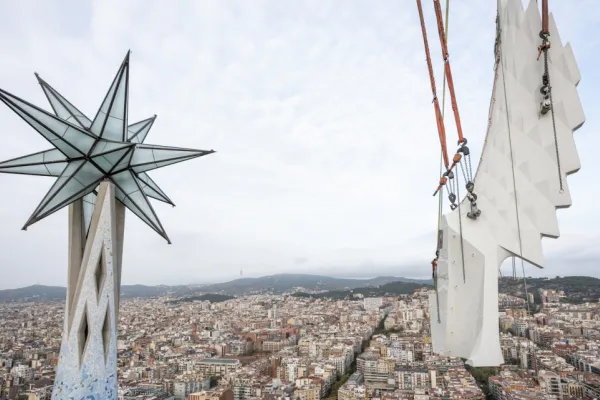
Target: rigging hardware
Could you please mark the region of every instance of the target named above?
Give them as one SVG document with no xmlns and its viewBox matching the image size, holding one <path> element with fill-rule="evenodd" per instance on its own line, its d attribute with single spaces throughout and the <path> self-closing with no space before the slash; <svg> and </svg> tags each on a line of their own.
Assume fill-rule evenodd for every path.
<svg viewBox="0 0 600 400">
<path fill-rule="evenodd" d="M 449 183 L 447 187 L 448 195 L 448 199 L 450 202 L 450 207 L 452 211 L 456 209 L 457 208 L 456 199 L 457 201 L 457 196 L 455 192 L 456 191 L 455 186 L 455 179 L 454 181 L 455 176 L 453 171 L 448 171 L 444 174 L 448 179 Z"/>
<path fill-rule="evenodd" d="M 441 229 L 442 216 L 443 212 L 443 196 L 440 195 L 438 201 L 438 233 L 436 254 L 436 258 L 439 257 L 439 252 L 442 247 L 443 243 L 443 233 Z M 445 110 L 446 88 L 446 74 L 444 73 L 443 77 L 442 100 L 442 122 L 445 118 Z M 446 0 L 445 17 L 446 24 L 445 27 L 445 34 L 448 38 L 449 24 L 449 1 L 451 0 Z M 443 171 L 442 167 L 443 163 L 443 152 L 441 149 L 440 154 L 439 172 L 438 176 L 442 176 Z"/>
<path fill-rule="evenodd" d="M 436 252 L 436 258 L 433 259 L 431 263 L 432 265 L 432 277 L 434 284 L 434 288 L 436 295 L 437 320 L 438 324 L 439 323 L 441 322 L 440 313 L 440 307 L 438 289 L 438 280 L 437 271 L 438 253 L 440 252 Z"/>
<path fill-rule="evenodd" d="M 433 0 L 442 52 L 444 63 L 445 78 L 447 79 L 451 102 L 458 135 L 458 149 L 453 161 L 452 168 L 460 164 L 466 184 L 467 192 L 467 198 L 471 205 L 471 210 L 468 214 L 469 218 L 475 219 L 481 215 L 481 210 L 478 209 L 476 202 L 477 197 L 474 191 L 470 151 L 467 145 L 467 139 L 464 137 L 457 103 L 456 96 L 449 59 L 449 55 L 447 43 L 447 35 L 444 30 L 440 0 Z M 461 163 L 464 159 L 465 164 Z"/>
<path fill-rule="evenodd" d="M 431 59 L 423 13 L 421 0 L 416 0 L 422 31 L 425 52 L 433 98 L 434 109 L 436 117 L 436 122 L 441 149 L 440 160 L 440 179 L 438 187 L 435 192 L 434 197 L 443 187 L 447 181 L 447 177 L 442 175 L 442 164 L 448 173 L 455 166 L 449 167 L 449 161 L 446 143 L 446 136 L 444 122 L 444 112 L 440 110 L 439 102 L 437 97 L 435 81 Z M 432 263 L 437 305 L 438 319 L 438 324 L 440 321 L 439 304 L 439 300 L 437 288 L 437 276 L 435 269 L 441 247 L 441 223 L 443 204 L 443 196 L 440 196 L 438 204 L 438 236 L 436 253 L 436 257 Z M 444 74 L 443 95 L 443 107 L 445 108 L 446 73 Z M 449 4 L 449 0 L 446 0 L 446 21 L 448 20 Z M 446 36 L 447 34 L 447 26 L 446 28 Z"/>
<path fill-rule="evenodd" d="M 436 299 L 437 317 L 438 324 L 441 322 L 437 274 L 437 262 L 439 258 L 440 252 L 443 247 L 443 232 L 441 228 L 443 209 L 443 196 L 440 194 L 438 201 L 438 225 L 436 249 L 434 263 L 435 261 L 434 272 L 434 286 Z M 443 79 L 442 104 L 441 122 L 443 122 L 445 117 L 446 80 L 446 76 L 444 72 Z M 444 156 L 444 149 L 440 149 L 439 176 L 442 176 Z M 451 0 L 446 0 L 446 23 L 445 30 L 446 37 L 448 36 L 449 2 Z"/>
<path fill-rule="evenodd" d="M 548 4 L 548 0 L 542 0 L 542 29 L 539 35 L 542 40 L 541 44 L 538 48 L 538 61 L 542 52 L 544 56 L 544 72 L 542 76 L 542 84 L 540 91 L 543 97 L 540 106 L 540 115 L 546 115 L 550 111 L 551 115 L 557 165 L 559 182 L 559 192 L 564 193 L 562 172 L 561 167 L 557 133 L 551 86 L 548 59 L 548 52 L 551 46 L 550 42 Z"/>
<path fill-rule="evenodd" d="M 447 181 L 447 179 L 445 175 L 443 175 L 440 179 L 439 184 L 436 190 L 433 195 L 434 196 L 436 196 L 439 191 L 446 185 Z M 448 172 L 451 170 L 447 171 Z"/>
</svg>

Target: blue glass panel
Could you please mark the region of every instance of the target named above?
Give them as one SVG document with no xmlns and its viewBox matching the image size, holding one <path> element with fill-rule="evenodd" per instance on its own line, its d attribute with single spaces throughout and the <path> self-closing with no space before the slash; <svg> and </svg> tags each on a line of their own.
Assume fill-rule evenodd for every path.
<svg viewBox="0 0 600 400">
<path fill-rule="evenodd" d="M 129 126 L 128 129 L 128 140 L 134 143 L 143 143 L 147 136 L 157 116 L 155 116 L 144 120 L 143 120 Z"/>
<path fill-rule="evenodd" d="M 0 90 L 0 99 L 12 109 L 20 116 L 64 154 L 72 158 L 76 158 L 86 153 L 94 142 L 93 137 L 82 131 L 78 130 L 67 123 L 41 109 L 23 101 L 7 92 Z"/>
<path fill-rule="evenodd" d="M 128 168 L 133 152 L 134 151 L 130 151 L 122 160 L 114 167 L 113 171 L 117 172 L 123 169 Z"/>
<path fill-rule="evenodd" d="M 180 162 L 189 160 L 197 157 L 200 155 L 192 155 L 187 157 L 183 157 L 166 161 L 146 164 L 138 165 L 140 166 L 134 166 L 132 162 L 132 168 L 134 172 L 139 173 L 156 169 L 170 165 Z"/>
<path fill-rule="evenodd" d="M 83 197 L 83 208 L 84 228 L 87 236 L 89 230 L 89 226 L 90 226 L 96 200 L 97 197 L 95 193 L 91 192 Z"/>
<path fill-rule="evenodd" d="M 139 180 L 138 184 L 139 183 L 142 188 L 143 192 L 148 196 L 153 198 L 157 200 L 165 202 L 169 204 L 173 204 L 171 200 L 168 197 L 158 186 L 146 173 L 142 172 L 142 173 L 136 175 Z"/>
<path fill-rule="evenodd" d="M 96 139 L 94 137 L 84 134 L 75 127 L 69 127 L 62 136 L 65 141 L 66 141 L 75 147 L 80 151 L 85 154 L 91 149 Z"/>
<path fill-rule="evenodd" d="M 48 162 L 57 161 L 61 161 L 66 160 L 66 159 L 63 154 L 59 151 L 55 149 L 50 150 L 46 151 L 43 154 L 43 161 Z"/>
<path fill-rule="evenodd" d="M 185 149 L 173 147 L 150 145 L 137 145 L 134 151 L 131 163 L 131 166 L 136 173 L 147 171 L 183 161 L 211 153 L 211 152 L 200 150 Z"/>
<path fill-rule="evenodd" d="M 45 166 L 51 176 L 59 176 L 63 173 L 62 172 L 67 165 L 67 163 L 48 163 L 50 164 L 45 164 Z"/>
<path fill-rule="evenodd" d="M 118 163 L 124 155 L 128 152 L 128 148 L 123 149 L 114 151 L 100 155 L 96 156 L 92 158 L 93 162 L 97 164 L 104 172 L 108 174 L 112 170 L 116 163 Z"/>
<path fill-rule="evenodd" d="M 106 139 L 118 141 L 125 141 L 125 137 L 127 128 L 127 103 L 128 67 L 129 52 L 120 67 L 114 80 L 89 130 L 96 135 Z"/>
<path fill-rule="evenodd" d="M 131 161 L 132 165 L 148 163 L 149 162 L 155 162 L 154 156 L 151 148 L 143 148 L 137 147 L 134 149 L 134 153 Z"/>
<path fill-rule="evenodd" d="M 37 131 L 54 145 L 58 149 L 64 154 L 70 157 L 77 158 L 75 157 L 81 156 L 81 153 L 71 146 L 70 146 L 60 138 L 56 134 L 40 124 L 30 116 L 15 106 L 12 102 L 8 101 L 3 97 L 0 91 L 0 99 L 6 104 L 30 125 Z"/>
<path fill-rule="evenodd" d="M 146 196 L 142 191 L 135 176 L 130 170 L 126 170 L 111 177 L 124 199 L 120 199 L 124 205 L 137 215 L 148 224 L 163 237 L 168 240 L 166 234 L 162 228 L 160 223 Z"/>
<path fill-rule="evenodd" d="M 7 173 L 54 176 L 59 177 L 67 164 L 67 162 L 60 162 L 67 159 L 65 157 L 59 150 L 53 149 L 17 158 L 0 163 L 0 172 Z"/>
<path fill-rule="evenodd" d="M 131 145 L 128 143 L 116 142 L 112 142 L 104 140 L 100 140 L 96 145 L 93 150 L 91 154 L 93 156 L 103 153 L 109 152 L 115 150 L 125 148 L 127 148 Z"/>
<path fill-rule="evenodd" d="M 126 70 L 123 73 L 117 89 L 113 103 L 110 108 L 109 117 L 113 118 L 120 121 L 125 121 L 127 115 L 126 111 L 127 101 L 126 97 L 127 81 L 128 75 Z"/>
<path fill-rule="evenodd" d="M 59 178 L 55 182 L 40 203 L 32 215 L 29 219 L 25 226 L 27 226 L 39 220 L 45 206 L 61 189 L 71 178 L 81 166 L 85 161 L 71 161 L 64 170 Z"/>
<path fill-rule="evenodd" d="M 97 156 L 92 159 L 94 163 L 98 165 L 99 168 L 106 173 L 107 173 L 112 169 L 113 165 L 107 160 L 102 156 Z"/>
<path fill-rule="evenodd" d="M 41 218 L 61 207 L 70 203 L 88 193 L 92 192 L 103 177 L 103 173 L 91 164 L 87 162 L 74 173 L 64 181 L 62 175 L 57 181 L 65 184 L 53 192 L 53 196 L 47 196 L 40 208 L 36 212 L 37 216 Z"/>
<path fill-rule="evenodd" d="M 0 163 L 0 167 L 17 166 L 21 166 L 25 164 L 41 163 L 55 161 L 67 161 L 66 157 L 59 151 L 55 149 L 52 149 L 41 152 L 36 153 L 21 157 L 6 161 Z"/>
<path fill-rule="evenodd" d="M 129 195 L 136 191 L 139 191 L 139 188 L 135 182 L 132 175 L 130 171 L 124 171 L 114 175 L 110 177 L 119 187 L 125 194 Z"/>
<path fill-rule="evenodd" d="M 103 157 L 111 163 L 111 165 L 116 165 L 114 164 L 118 163 L 128 150 L 127 148 L 125 149 L 119 150 L 104 154 Z"/>
<path fill-rule="evenodd" d="M 158 218 L 151 207 L 149 202 L 147 198 L 143 192 L 139 191 L 135 191 L 128 195 L 136 205 L 147 217 L 152 223 L 156 230 L 162 231 Z"/>
<path fill-rule="evenodd" d="M 141 212 L 137 206 L 130 198 L 126 197 L 122 191 L 117 187 L 116 190 L 116 198 L 120 201 L 131 211 L 143 221 L 156 231 L 157 229 L 145 215 Z"/>
<path fill-rule="evenodd" d="M 57 150 L 54 149 L 43 152 L 37 153 L 0 163 L 0 172 L 5 173 L 53 176 L 59 177 L 67 164 L 66 162 L 45 162 L 46 154 L 53 153 L 57 153 L 59 156 L 58 160 L 64 160 L 65 156 Z M 51 155 L 47 158 L 58 158 Z"/>
<path fill-rule="evenodd" d="M 65 98 L 43 80 L 36 74 L 38 80 L 54 111 L 57 116 L 69 122 L 88 129 L 92 122 L 87 117 Z"/>
</svg>

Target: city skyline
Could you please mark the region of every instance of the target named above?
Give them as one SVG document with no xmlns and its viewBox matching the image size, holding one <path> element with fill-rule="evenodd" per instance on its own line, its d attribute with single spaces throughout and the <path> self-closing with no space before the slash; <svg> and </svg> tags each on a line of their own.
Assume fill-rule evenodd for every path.
<svg viewBox="0 0 600 400">
<path fill-rule="evenodd" d="M 416 10 L 413 2 L 383 4 L 366 9 L 353 2 L 338 14 L 333 3 L 297 4 L 290 9 L 268 2 L 239 14 L 227 3 L 195 5 L 190 2 L 168 9 L 144 3 L 145 19 L 131 17 L 142 11 L 138 2 L 117 9 L 108 3 L 90 6 L 66 2 L 82 22 L 65 27 L 58 6 L 11 3 L 0 17 L 0 48 L 7 58 L 0 66 L 0 87 L 41 106 L 46 103 L 31 73 L 35 70 L 88 115 L 98 107 L 123 52 L 131 48 L 136 59 L 132 75 L 132 121 L 158 113 L 151 142 L 168 145 L 173 131 L 182 147 L 219 149 L 219 156 L 192 174 L 177 166 L 152 176 L 181 208 L 173 213 L 156 206 L 175 246 L 168 247 L 130 213 L 122 283 L 165 284 L 202 281 L 208 274 L 213 282 L 238 278 L 285 272 L 428 277 L 435 244 L 436 200 L 430 196 L 437 180 L 438 147 Z M 589 119 L 575 137 L 583 169 L 569 179 L 574 205 L 567 211 L 558 211 L 561 238 L 543 240 L 548 269 L 526 268 L 527 276 L 597 275 L 599 215 L 594 205 L 594 173 L 599 166 L 593 150 L 600 142 L 593 113 L 599 102 L 594 98 L 596 51 L 591 19 L 600 6 L 590 2 L 569 7 L 554 1 L 551 5 L 563 36 L 571 42 L 583 76 L 580 94 Z M 0 255 L 1 289 L 26 286 L 37 282 L 61 286 L 66 283 L 66 211 L 58 212 L 25 232 L 19 230 L 42 194 L 52 185 L 52 179 L 2 175 L 0 187 L 12 188 L 0 211 L 3 251 Z M 492 80 L 495 6 L 471 2 L 454 5 L 450 15 L 450 45 L 459 105 L 475 161 L 481 152 Z M 0 150 L 0 160 L 21 156 L 25 147 L 43 151 L 48 145 L 4 106 L 0 110 L 0 136 L 6 143 Z M 439 46 L 431 43 L 438 82 L 442 78 Z M 433 22 L 430 5 L 426 5 L 427 21 Z M 450 143 L 456 133 L 449 128 Z M 470 43 L 474 31 L 479 38 Z"/>
<path fill-rule="evenodd" d="M 495 368 L 467 368 L 461 358 L 436 354 L 432 348 L 428 318 L 429 289 L 419 288 L 410 294 L 376 297 L 355 293 L 351 296 L 309 297 L 306 292 L 287 295 L 262 293 L 233 298 L 226 296 L 212 298 L 161 296 L 151 298 L 123 299 L 120 316 L 117 363 L 120 395 L 129 400 L 140 400 L 151 394 L 161 400 L 192 400 L 313 399 L 366 400 L 373 398 L 400 400 L 417 393 L 430 399 L 455 398 L 476 400 L 525 398 L 534 399 L 562 398 L 568 394 L 570 398 L 591 399 L 600 395 L 599 330 L 600 325 L 597 293 L 590 298 L 583 280 L 579 285 L 563 292 L 548 280 L 536 288 L 533 316 L 528 311 L 517 287 L 512 286 L 498 296 L 498 304 L 504 312 L 498 317 L 502 353 L 506 364 Z M 0 304 L 0 317 L 6 321 L 0 339 L 5 345 L 0 352 L 0 394 L 10 399 L 23 395 L 36 400 L 46 399 L 51 389 L 64 303 L 54 302 L 17 302 Z"/>
</svg>

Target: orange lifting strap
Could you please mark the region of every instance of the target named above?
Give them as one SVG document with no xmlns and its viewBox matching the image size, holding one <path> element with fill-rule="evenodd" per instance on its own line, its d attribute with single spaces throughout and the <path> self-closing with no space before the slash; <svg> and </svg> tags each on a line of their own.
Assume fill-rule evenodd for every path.
<svg viewBox="0 0 600 400">
<path fill-rule="evenodd" d="M 440 141 L 444 163 L 447 170 L 449 167 L 449 161 L 446 144 L 446 137 L 445 128 L 438 100 L 437 98 L 435 81 L 429 49 L 425 24 L 423 14 L 421 0 L 416 0 L 422 29 L 425 50 L 433 97 L 433 101 L 436 118 L 438 133 Z"/>
<path fill-rule="evenodd" d="M 548 4 L 548 0 L 542 0 L 542 32 L 545 33 L 549 33 L 549 17 Z"/>
<path fill-rule="evenodd" d="M 451 103 L 457 128 L 458 136 L 459 137 L 458 144 L 462 144 L 464 140 L 456 98 L 450 64 L 448 59 L 449 55 L 447 45 L 444 29 L 444 25 L 442 17 L 441 6 L 439 0 L 433 0 L 436 16 L 438 26 L 438 30 L 441 43 L 446 77 L 451 98 Z"/>
<path fill-rule="evenodd" d="M 538 53 L 537 60 L 539 60 L 541 55 L 543 51 L 550 48 L 550 43 L 548 39 L 549 35 L 549 17 L 548 4 L 548 0 L 542 0 L 542 29 L 540 33 L 540 37 L 542 38 L 542 44 L 538 48 Z"/>
<path fill-rule="evenodd" d="M 453 162 L 449 169 L 447 169 L 447 174 L 449 174 L 454 168 L 454 167 L 460 163 L 462 156 L 460 153 L 456 153 L 453 158 Z M 436 196 L 439 191 L 447 182 L 447 178 L 445 175 L 440 178 L 440 180 L 439 184 L 434 193 L 433 196 Z"/>
</svg>

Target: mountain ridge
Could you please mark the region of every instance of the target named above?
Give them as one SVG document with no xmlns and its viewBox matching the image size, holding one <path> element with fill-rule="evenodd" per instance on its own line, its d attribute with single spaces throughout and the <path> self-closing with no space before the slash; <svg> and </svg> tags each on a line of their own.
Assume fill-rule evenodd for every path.
<svg viewBox="0 0 600 400">
<path fill-rule="evenodd" d="M 318 275 L 298 274 L 277 274 L 260 277 L 242 278 L 217 284 L 201 285 L 196 284 L 186 285 L 159 285 L 155 286 L 141 285 L 122 285 L 121 290 L 121 298 L 148 298 L 169 295 L 174 298 L 200 298 L 204 295 L 214 294 L 213 298 L 226 298 L 223 296 L 237 296 L 250 293 L 289 293 L 296 292 L 299 296 L 344 298 L 351 294 L 361 294 L 369 296 L 380 296 L 386 293 L 395 294 L 402 294 L 424 286 L 432 287 L 432 279 L 422 280 L 398 277 L 384 276 L 367 279 L 337 278 Z M 567 276 L 552 278 L 527 278 L 528 289 L 539 303 L 539 288 L 564 290 L 566 296 L 564 301 L 577 303 L 600 300 L 600 279 L 582 276 Z M 66 288 L 58 286 L 33 285 L 21 288 L 0 290 L 0 303 L 19 301 L 64 301 L 66 296 Z M 525 298 L 522 280 L 514 280 L 502 277 L 499 281 L 499 292 Z"/>
<path fill-rule="evenodd" d="M 422 280 L 399 277 L 384 276 L 367 279 L 338 278 L 319 275 L 299 274 L 276 274 L 260 277 L 241 278 L 221 283 L 202 285 L 197 284 L 185 285 L 160 285 L 154 286 L 137 284 L 131 285 L 121 285 L 121 298 L 134 298 L 155 297 L 169 294 L 176 297 L 209 293 L 232 295 L 242 295 L 248 293 L 265 291 L 282 292 L 291 291 L 297 288 L 315 291 L 342 290 L 366 287 L 376 287 L 394 282 L 401 282 L 427 285 L 431 285 L 431 280 Z M 0 290 L 0 302 L 31 300 L 29 301 L 53 301 L 64 300 L 66 295 L 66 288 L 59 286 L 47 286 L 38 284 L 20 288 Z"/>
<path fill-rule="evenodd" d="M 432 280 L 421 280 L 399 277 L 383 276 L 367 279 L 343 278 L 338 278 L 320 275 L 300 274 L 276 274 L 253 278 L 241 278 L 227 282 L 203 286 L 201 290 L 216 293 L 239 294 L 261 291 L 270 289 L 276 292 L 289 291 L 300 287 L 305 289 L 314 290 L 335 290 L 352 289 L 360 287 L 365 287 L 378 286 L 393 282 L 408 282 L 426 285 L 432 284 Z"/>
</svg>

